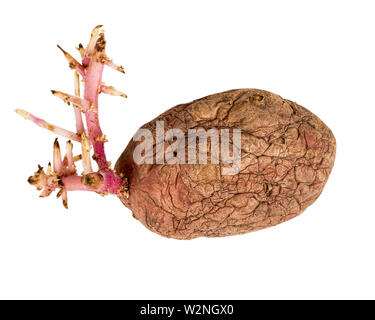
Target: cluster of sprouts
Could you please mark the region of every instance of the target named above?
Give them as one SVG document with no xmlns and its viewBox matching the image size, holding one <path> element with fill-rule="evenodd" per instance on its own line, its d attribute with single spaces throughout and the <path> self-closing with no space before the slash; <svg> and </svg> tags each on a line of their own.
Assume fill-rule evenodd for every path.
<svg viewBox="0 0 375 320">
<path fill-rule="evenodd" d="M 59 46 L 58 47 L 62 52 L 67 60 L 70 68 L 74 70 L 74 84 L 75 90 L 74 95 L 52 90 L 52 94 L 73 107 L 75 117 L 76 133 L 51 124 L 21 109 L 15 110 L 18 114 L 38 125 L 68 139 L 66 143 L 66 153 L 63 158 L 57 137 L 53 145 L 53 162 L 48 164 L 46 171 L 38 164 L 38 170 L 28 179 L 29 183 L 41 191 L 40 197 L 48 197 L 53 191 L 58 190 L 57 197 L 61 196 L 63 204 L 67 209 L 67 193 L 74 190 L 93 191 L 102 195 L 113 194 L 123 197 L 128 197 L 128 183 L 126 178 L 111 169 L 111 164 L 106 158 L 104 145 L 107 140 L 100 127 L 98 113 L 98 95 L 103 93 L 126 98 L 125 94 L 110 86 L 106 86 L 102 81 L 102 73 L 105 65 L 124 73 L 124 68 L 115 64 L 106 56 L 105 49 L 106 43 L 102 26 L 98 26 L 92 31 L 90 41 L 85 49 L 81 43 L 77 48 L 81 57 L 81 62 L 79 62 Z M 75 141 L 81 143 L 81 154 L 73 156 L 73 145 L 71 141 Z M 77 174 L 76 162 L 82 160 L 83 171 L 81 175 Z M 84 85 L 83 97 L 81 97 L 80 84 L 81 78 Z M 91 158 L 97 163 L 98 170 L 94 171 L 92 165 Z"/>
</svg>

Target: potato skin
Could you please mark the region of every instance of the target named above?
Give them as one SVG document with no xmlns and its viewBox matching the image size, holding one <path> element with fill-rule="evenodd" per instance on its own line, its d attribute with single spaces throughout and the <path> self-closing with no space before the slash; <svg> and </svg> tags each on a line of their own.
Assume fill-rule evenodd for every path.
<svg viewBox="0 0 375 320">
<path fill-rule="evenodd" d="M 118 173 L 122 173 L 129 178 L 130 195 L 128 199 L 121 198 L 122 203 L 131 209 L 135 218 L 139 220 L 150 230 L 166 237 L 180 239 L 192 239 L 198 237 L 217 237 L 241 234 L 266 228 L 286 221 L 300 214 L 317 199 L 322 191 L 334 164 L 336 147 L 336 141 L 330 129 L 315 115 L 303 107 L 272 93 L 256 89 L 236 89 L 208 96 L 170 109 L 142 127 L 151 130 L 155 139 L 155 124 L 157 120 L 164 120 L 165 131 L 174 128 L 182 129 L 186 133 L 189 128 L 240 128 L 242 132 L 242 156 L 240 173 L 232 176 L 221 174 L 222 164 L 162 164 L 147 164 L 137 165 L 133 160 L 133 150 L 138 143 L 131 140 L 114 167 Z"/>
</svg>

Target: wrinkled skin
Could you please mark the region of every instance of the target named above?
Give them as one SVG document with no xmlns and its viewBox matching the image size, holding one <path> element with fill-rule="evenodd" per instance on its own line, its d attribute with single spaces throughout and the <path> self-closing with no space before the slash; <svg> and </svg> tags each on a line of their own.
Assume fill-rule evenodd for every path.
<svg viewBox="0 0 375 320">
<path fill-rule="evenodd" d="M 164 120 L 165 132 L 172 128 L 180 128 L 186 133 L 189 128 L 240 128 L 242 132 L 241 149 L 242 156 L 240 173 L 236 175 L 221 175 L 222 164 L 190 165 L 192 164 L 136 165 L 133 160 L 133 151 L 138 142 L 131 141 L 117 162 L 115 170 L 129 178 L 130 198 L 120 198 L 126 206 L 131 209 L 135 218 L 139 220 L 150 230 L 166 237 L 181 239 L 190 239 L 198 237 L 217 237 L 241 234 L 262 229 L 279 224 L 299 215 L 318 198 L 326 182 L 334 164 L 336 145 L 335 139 L 331 131 L 319 118 L 303 107 L 270 92 L 253 89 L 239 89 L 216 94 L 189 103 L 176 106 L 142 127 L 151 130 L 155 136 L 155 120 Z"/>
</svg>

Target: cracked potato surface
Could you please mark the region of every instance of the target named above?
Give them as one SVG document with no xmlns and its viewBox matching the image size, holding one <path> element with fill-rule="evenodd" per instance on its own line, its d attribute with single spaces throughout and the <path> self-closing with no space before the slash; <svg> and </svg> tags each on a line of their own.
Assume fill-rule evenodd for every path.
<svg viewBox="0 0 375 320">
<path fill-rule="evenodd" d="M 138 142 L 131 140 L 117 162 L 115 170 L 129 178 L 130 199 L 121 199 L 126 206 L 131 209 L 135 218 L 139 220 L 150 230 L 166 237 L 181 239 L 190 239 L 198 237 L 219 237 L 240 234 L 258 230 L 279 224 L 299 215 L 318 198 L 326 182 L 334 164 L 336 145 L 335 139 L 331 131 L 317 116 L 298 104 L 266 91 L 255 89 L 238 89 L 211 95 L 170 109 L 142 127 L 151 130 L 155 142 L 156 121 L 164 121 L 165 131 L 175 128 L 181 129 L 186 135 L 188 129 L 195 128 L 211 129 L 232 128 L 241 129 L 241 168 L 238 175 L 222 175 L 222 164 L 173 164 L 147 164 L 137 165 L 133 160 L 133 151 Z"/>
</svg>

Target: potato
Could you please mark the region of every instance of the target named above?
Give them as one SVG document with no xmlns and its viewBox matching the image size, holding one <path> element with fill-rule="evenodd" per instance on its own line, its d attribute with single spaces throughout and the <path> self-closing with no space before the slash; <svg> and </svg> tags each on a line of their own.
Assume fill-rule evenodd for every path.
<svg viewBox="0 0 375 320">
<path fill-rule="evenodd" d="M 106 54 L 106 43 L 102 26 L 98 25 L 92 30 L 89 45 L 77 47 L 83 61 L 79 62 L 58 45 L 71 67 L 75 70 L 74 79 L 75 95 L 51 89 L 52 94 L 74 108 L 76 127 L 75 133 L 54 125 L 24 110 L 15 109 L 19 115 L 41 127 L 68 139 L 63 157 L 57 137 L 53 145 L 53 164 L 49 163 L 45 171 L 41 165 L 27 181 L 41 192 L 40 197 L 47 197 L 56 191 L 64 206 L 68 209 L 68 191 L 84 191 L 95 192 L 101 195 L 116 195 L 148 229 L 166 237 L 180 239 L 192 239 L 198 237 L 216 237 L 234 235 L 258 230 L 284 222 L 298 215 L 314 202 L 322 191 L 334 164 L 336 144 L 333 134 L 321 120 L 309 111 L 293 102 L 266 91 L 251 89 L 239 89 L 216 94 L 174 107 L 142 127 L 133 137 L 113 168 L 105 153 L 106 136 L 99 125 L 99 94 L 127 97 L 124 93 L 102 82 L 102 72 L 106 65 L 124 74 L 124 68 L 116 64 Z M 81 144 L 81 154 L 74 156 L 72 140 Z M 76 162 L 82 160 L 82 175 L 78 174 Z M 84 96 L 80 97 L 80 81 L 82 77 Z M 97 171 L 93 168 L 91 159 L 96 162 Z"/>
<path fill-rule="evenodd" d="M 254 89 L 238 89 L 211 95 L 170 109 L 142 127 L 152 133 L 152 157 L 140 164 L 134 160 L 135 150 L 146 140 L 136 141 L 132 139 L 116 163 L 115 170 L 129 179 L 129 198 L 119 197 L 126 207 L 131 209 L 135 218 L 139 220 L 150 230 L 166 237 L 180 239 L 191 239 L 199 237 L 218 237 L 241 234 L 262 229 L 279 224 L 297 216 L 316 200 L 322 191 L 334 164 L 336 147 L 335 139 L 331 131 L 317 116 L 298 104 L 266 91 Z M 186 145 L 189 129 L 215 130 L 229 129 L 228 141 L 232 156 L 235 150 L 240 150 L 240 164 L 236 173 L 224 174 L 230 165 L 220 161 L 223 150 L 218 153 L 212 152 L 219 143 L 214 137 L 207 140 L 207 163 L 187 163 L 190 145 L 177 157 L 180 161 L 182 157 L 185 163 L 158 163 L 156 159 L 158 145 L 156 134 L 158 123 L 163 123 L 165 132 L 172 129 L 184 134 L 184 138 L 179 141 Z M 167 141 L 162 147 L 167 161 L 177 154 L 169 152 L 175 140 Z M 241 129 L 240 144 L 236 142 L 233 129 Z M 193 150 L 196 159 L 200 160 L 201 150 L 195 145 L 197 151 Z"/>
</svg>

